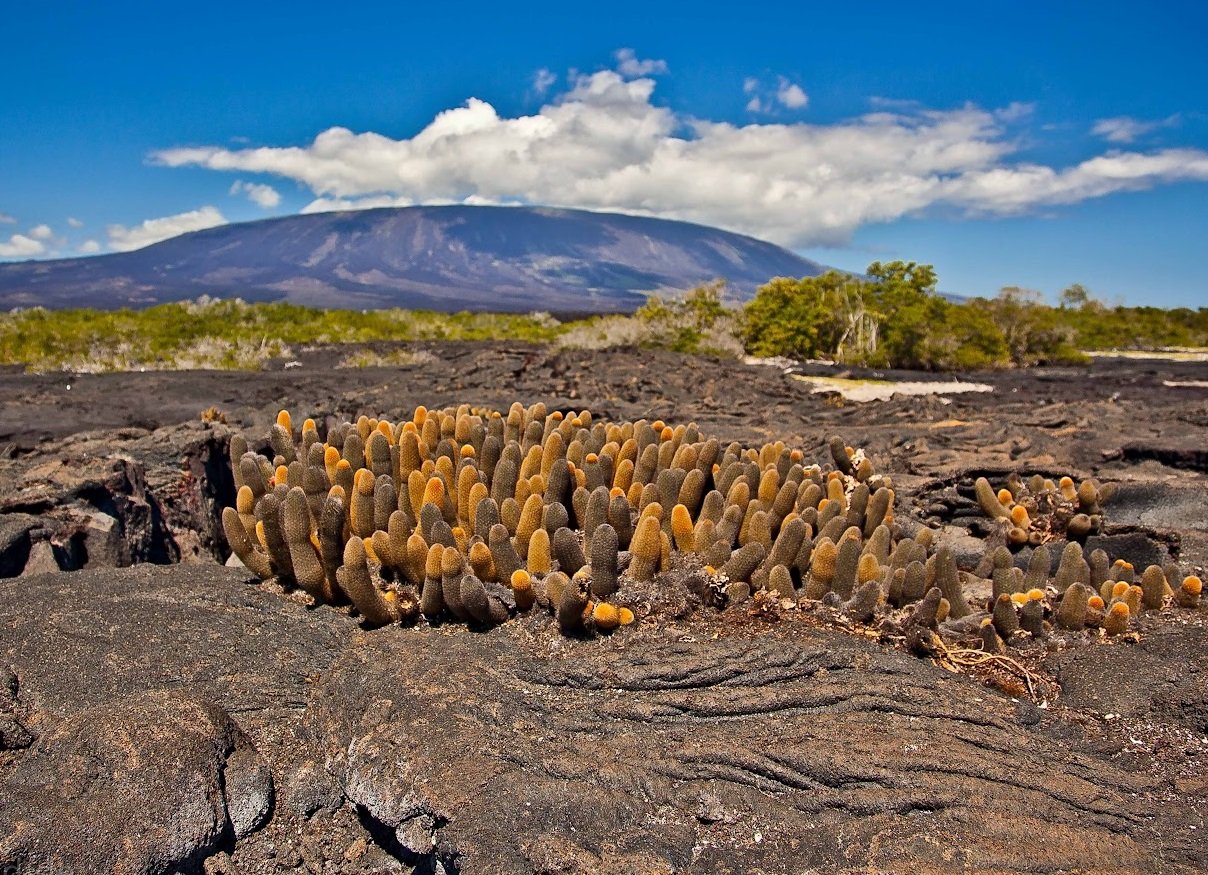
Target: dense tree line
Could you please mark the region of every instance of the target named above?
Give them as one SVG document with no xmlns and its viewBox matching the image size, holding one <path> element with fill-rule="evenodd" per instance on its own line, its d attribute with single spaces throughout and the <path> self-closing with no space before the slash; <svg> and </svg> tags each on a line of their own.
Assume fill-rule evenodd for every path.
<svg viewBox="0 0 1208 875">
<path fill-rule="evenodd" d="M 1088 362 L 1086 351 L 1208 346 L 1208 308 L 1109 307 L 1094 299 L 1080 284 L 1062 291 L 1059 307 L 1044 304 L 1037 292 L 1017 287 L 1005 287 L 996 298 L 954 302 L 936 293 L 937 276 L 932 266 L 896 261 L 871 263 L 864 277 L 831 270 L 817 277 L 776 278 L 759 288 L 751 301 L 739 311 L 726 308 L 724 284 L 705 285 L 676 301 L 653 300 L 636 315 L 651 327 L 651 343 L 685 351 L 708 351 L 708 346 L 719 347 L 715 327 L 725 325 L 736 331 L 745 351 L 755 355 L 829 360 L 868 366 L 941 370 Z"/>
</svg>

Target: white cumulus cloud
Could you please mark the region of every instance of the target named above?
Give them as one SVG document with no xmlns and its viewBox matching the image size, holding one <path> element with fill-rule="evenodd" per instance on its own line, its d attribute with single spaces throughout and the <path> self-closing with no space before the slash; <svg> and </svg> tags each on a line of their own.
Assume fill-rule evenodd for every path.
<svg viewBox="0 0 1208 875">
<path fill-rule="evenodd" d="M 668 69 L 665 60 L 643 59 L 637 58 L 635 51 L 630 48 L 623 48 L 614 53 L 617 61 L 617 71 L 626 78 L 633 78 L 666 73 Z"/>
<path fill-rule="evenodd" d="M 1071 166 L 1050 166 L 1018 159 L 1021 138 L 1012 126 L 1026 122 L 1030 107 L 1019 103 L 994 111 L 970 105 L 940 111 L 917 107 L 886 108 L 825 124 L 716 122 L 684 115 L 653 102 L 654 80 L 606 70 L 578 78 L 534 113 L 506 118 L 480 98 L 443 112 L 408 139 L 332 126 L 306 145 L 250 148 L 211 146 L 166 149 L 152 155 L 162 165 L 270 175 L 307 185 L 316 198 L 305 210 L 434 203 L 527 203 L 631 213 L 693 221 L 738 231 L 794 247 L 843 244 L 861 224 L 890 221 L 937 207 L 955 207 L 969 214 L 1008 215 L 1171 182 L 1208 179 L 1208 152 L 1202 150 L 1112 151 Z M 743 85 L 754 101 L 763 96 L 757 82 Z"/>
<path fill-rule="evenodd" d="M 73 217 L 68 217 L 66 221 L 69 226 L 74 229 L 78 229 L 83 227 L 84 223 L 77 218 Z"/>
<path fill-rule="evenodd" d="M 0 258 L 30 258 L 44 253 L 46 248 L 43 242 L 30 236 L 19 234 L 12 234 L 7 241 L 0 240 Z"/>
<path fill-rule="evenodd" d="M 808 102 L 808 97 L 802 87 L 781 76 L 776 96 L 778 101 L 787 108 L 792 109 L 804 108 Z"/>
<path fill-rule="evenodd" d="M 276 190 L 267 184 L 253 183 L 237 180 L 232 185 L 229 191 L 230 195 L 246 194 L 249 200 L 264 209 L 273 209 L 281 203 L 281 196 Z"/>
<path fill-rule="evenodd" d="M 0 213 L 0 224 L 16 224 L 17 220 L 15 217 L 4 213 Z"/>
<path fill-rule="evenodd" d="M 1140 120 L 1126 116 L 1120 116 L 1102 119 L 1098 120 L 1092 128 L 1092 133 L 1114 143 L 1129 144 L 1148 133 L 1161 128 L 1177 125 L 1180 117 L 1176 114 L 1163 119 L 1151 121 Z"/>
<path fill-rule="evenodd" d="M 87 255 L 99 253 L 101 250 L 100 242 L 90 239 L 83 242 L 78 248 L 78 253 Z"/>
<path fill-rule="evenodd" d="M 29 230 L 29 236 L 35 239 L 44 241 L 50 239 L 53 235 L 53 230 L 46 224 L 39 224 Z"/>
<path fill-rule="evenodd" d="M 226 224 L 227 220 L 217 208 L 208 205 L 195 210 L 165 217 L 146 220 L 135 226 L 109 225 L 106 229 L 110 249 L 117 251 L 128 251 L 138 249 L 181 234 Z"/>
</svg>

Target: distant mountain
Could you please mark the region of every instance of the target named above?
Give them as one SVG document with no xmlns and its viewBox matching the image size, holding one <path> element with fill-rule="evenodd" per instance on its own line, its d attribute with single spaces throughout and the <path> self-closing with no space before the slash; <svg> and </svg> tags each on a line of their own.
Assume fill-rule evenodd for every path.
<svg viewBox="0 0 1208 875">
<path fill-rule="evenodd" d="M 743 299 L 773 276 L 816 276 L 826 268 L 767 242 L 705 226 L 643 217 L 535 207 L 442 206 L 379 209 L 299 215 L 218 227 L 185 234 L 136 251 L 71 259 L 0 264 L 0 309 L 20 306 L 134 308 L 206 295 L 344 308 L 403 307 L 417 309 L 576 313 L 628 311 L 642 304 L 647 293 L 685 290 L 717 277 L 726 278 Z"/>
</svg>

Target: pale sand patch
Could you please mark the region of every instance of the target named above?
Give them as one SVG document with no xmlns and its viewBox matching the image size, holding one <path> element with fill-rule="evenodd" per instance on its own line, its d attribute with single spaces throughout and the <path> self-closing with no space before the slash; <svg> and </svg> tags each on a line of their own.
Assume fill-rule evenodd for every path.
<svg viewBox="0 0 1208 875">
<path fill-rule="evenodd" d="M 1208 388 L 1208 381 L 1199 380 L 1179 381 L 1163 380 L 1163 385 L 1167 387 L 1186 388 Z"/>
<path fill-rule="evenodd" d="M 1110 350 L 1090 351 L 1086 352 L 1090 357 L 1115 358 L 1121 358 L 1139 360 L 1156 360 L 1186 362 L 1208 362 L 1208 349 L 1196 348 L 1170 348 L 1159 350 Z"/>
<path fill-rule="evenodd" d="M 813 384 L 812 393 L 837 392 L 848 400 L 863 402 L 888 400 L 895 395 L 907 396 L 940 395 L 975 392 L 993 392 L 992 385 L 957 381 L 903 381 L 861 380 L 793 374 L 792 378 Z"/>
</svg>

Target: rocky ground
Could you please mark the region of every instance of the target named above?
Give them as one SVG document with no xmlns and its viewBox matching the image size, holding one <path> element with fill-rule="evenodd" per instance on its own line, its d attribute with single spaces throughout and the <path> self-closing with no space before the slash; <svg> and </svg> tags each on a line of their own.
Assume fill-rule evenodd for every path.
<svg viewBox="0 0 1208 875">
<path fill-rule="evenodd" d="M 234 500 L 225 447 L 235 430 L 257 439 L 283 406 L 299 417 L 409 416 L 415 405 L 545 403 L 552 409 L 589 409 L 602 418 L 696 421 L 704 433 L 755 445 L 778 438 L 823 461 L 830 434 L 863 448 L 895 482 L 900 516 L 936 527 L 968 567 L 978 561 L 980 517 L 970 488 L 978 475 L 999 483 L 1008 473 L 1089 476 L 1120 484 L 1097 544 L 1139 566 L 1175 561 L 1186 574 L 1208 567 L 1208 392 L 1204 364 L 1099 360 L 1090 368 L 965 375 L 994 392 L 847 403 L 773 368 L 636 351 L 556 352 L 509 344 L 433 344 L 419 365 L 397 369 L 333 370 L 345 351 L 318 349 L 259 373 L 155 373 L 89 376 L 0 374 L 0 704 L 0 872 L 416 872 L 420 873 L 1197 872 L 1208 870 L 1208 652 L 1204 648 L 1208 608 L 1142 614 L 1138 634 L 1103 642 L 1054 637 L 1017 656 L 1035 686 L 911 655 L 877 635 L 810 610 L 738 605 L 725 610 L 665 611 L 604 639 L 567 639 L 544 621 L 513 621 L 483 634 L 458 626 L 363 629 L 354 617 L 220 566 L 228 554 L 217 515 Z"/>
</svg>

